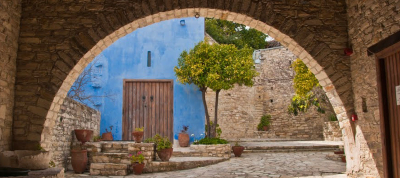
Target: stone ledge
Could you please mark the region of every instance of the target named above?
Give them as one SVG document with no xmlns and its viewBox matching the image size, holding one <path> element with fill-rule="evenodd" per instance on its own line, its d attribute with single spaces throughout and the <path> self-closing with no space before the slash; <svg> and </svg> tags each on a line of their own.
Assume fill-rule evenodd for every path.
<svg viewBox="0 0 400 178">
<path fill-rule="evenodd" d="M 189 148 L 194 151 L 194 154 L 198 153 L 201 154 L 197 156 L 206 157 L 217 157 L 230 158 L 231 156 L 231 145 L 229 144 L 218 144 L 216 145 L 191 145 Z"/>
<path fill-rule="evenodd" d="M 172 157 L 169 162 L 163 162 L 155 161 L 145 165 L 143 172 L 146 173 L 160 172 L 171 171 L 190 169 L 219 163 L 228 160 L 228 158 L 210 157 L 175 157 L 177 158 Z"/>
<path fill-rule="evenodd" d="M 90 169 L 90 175 L 94 175 L 109 176 L 124 176 L 128 174 L 128 166 L 127 164 L 123 164 L 105 163 L 92 163 Z"/>
</svg>

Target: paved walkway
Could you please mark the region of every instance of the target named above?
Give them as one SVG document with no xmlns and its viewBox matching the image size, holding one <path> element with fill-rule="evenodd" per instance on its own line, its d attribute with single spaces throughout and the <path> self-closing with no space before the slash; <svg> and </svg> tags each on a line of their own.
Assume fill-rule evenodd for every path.
<svg viewBox="0 0 400 178">
<path fill-rule="evenodd" d="M 289 178 L 293 177 L 310 178 L 345 178 L 345 163 L 336 161 L 327 160 L 325 157 L 326 154 L 330 154 L 332 152 L 313 152 L 308 152 L 271 153 L 245 153 L 239 158 L 234 157 L 227 161 L 213 165 L 192 169 L 179 171 L 145 174 L 139 176 L 135 175 L 124 176 L 124 177 L 161 178 L 174 178 L 199 177 L 210 178 L 208 177 L 234 178 L 238 177 L 249 178 L 263 177 L 268 178 Z M 66 172 L 66 178 L 81 177 L 87 177 L 90 175 L 75 175 L 70 172 Z"/>
</svg>

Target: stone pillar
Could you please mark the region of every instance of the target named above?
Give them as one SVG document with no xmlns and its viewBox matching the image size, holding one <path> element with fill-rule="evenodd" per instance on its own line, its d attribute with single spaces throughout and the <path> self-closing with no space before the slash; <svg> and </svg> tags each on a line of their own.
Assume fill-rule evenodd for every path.
<svg viewBox="0 0 400 178">
<path fill-rule="evenodd" d="M 16 69 L 16 60 L 18 48 L 18 42 L 20 26 L 21 6 L 21 0 L 5 0 L 0 2 L 0 71 L 0 152 L 6 150 L 11 150 L 12 134 L 13 115 L 14 97 L 14 92 Z"/>
</svg>

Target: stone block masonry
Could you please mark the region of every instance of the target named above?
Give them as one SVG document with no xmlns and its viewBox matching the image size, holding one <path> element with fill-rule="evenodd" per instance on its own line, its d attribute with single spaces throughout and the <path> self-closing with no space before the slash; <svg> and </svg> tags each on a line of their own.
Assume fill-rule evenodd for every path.
<svg viewBox="0 0 400 178">
<path fill-rule="evenodd" d="M 293 79 L 295 73 L 291 67 L 292 62 L 298 58 L 290 51 L 283 47 L 264 49 L 257 52 L 260 57 L 260 63 L 256 65 L 256 70 L 261 74 L 254 79 L 255 82 L 253 87 L 237 86 L 229 91 L 222 90 L 219 97 L 218 122 L 222 130 L 222 138 L 233 140 L 241 138 L 277 138 L 288 139 L 311 140 L 323 140 L 323 123 L 326 116 L 317 112 L 313 107 L 307 113 L 301 113 L 297 116 L 288 114 L 287 109 L 292 97 L 294 96 Z M 268 113 L 272 116 L 270 129 L 266 132 L 262 131 L 257 131 L 257 125 L 259 124 L 261 116 Z M 215 92 L 209 91 L 206 96 L 206 99 L 211 118 L 213 120 L 215 100 Z"/>
<path fill-rule="evenodd" d="M 355 112 L 358 116 L 358 121 L 355 122 L 355 138 L 357 150 L 352 156 L 355 164 L 347 164 L 347 170 L 353 170 L 348 176 L 355 177 L 384 177 L 382 147 L 380 124 L 380 118 L 377 81 L 375 56 L 367 56 L 367 48 L 375 44 L 400 30 L 400 2 L 397 0 L 386 1 L 374 0 L 363 1 L 365 0 L 347 0 L 348 26 L 350 43 L 353 49 L 354 53 L 350 58 L 351 63 L 352 87 L 354 94 L 354 102 Z M 365 108 L 363 111 L 363 100 L 365 100 Z"/>
<path fill-rule="evenodd" d="M 93 136 L 99 135 L 100 123 L 100 112 L 74 100 L 66 97 L 63 104 L 60 109 L 53 132 L 51 151 L 53 152 L 53 157 L 52 159 L 55 163 L 57 167 L 62 167 L 67 168 L 69 163 L 68 162 L 68 157 L 70 157 L 70 151 L 71 147 L 79 144 L 76 138 L 74 133 L 74 129 L 88 129 L 93 130 Z"/>
<path fill-rule="evenodd" d="M 16 72 L 16 62 L 18 47 L 18 42 L 20 26 L 21 6 L 21 0 L 5 0 L 0 2 L 0 152 L 3 151 L 11 150 L 12 134 L 13 113 L 14 101 L 14 92 Z M 24 127 L 24 123 L 14 123 L 20 128 Z M 25 132 L 22 128 L 18 132 Z"/>
</svg>

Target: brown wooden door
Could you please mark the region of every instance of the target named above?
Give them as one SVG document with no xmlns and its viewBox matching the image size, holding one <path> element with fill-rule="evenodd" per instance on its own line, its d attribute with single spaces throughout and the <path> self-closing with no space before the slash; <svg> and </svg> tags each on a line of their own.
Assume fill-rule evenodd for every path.
<svg viewBox="0 0 400 178">
<path fill-rule="evenodd" d="M 400 178 L 400 47 L 399 43 L 397 47 L 393 46 L 377 54 L 377 65 L 380 100 L 381 124 L 383 143 L 383 150 L 385 173 L 385 177 Z M 397 94 L 395 93 L 397 88 Z"/>
<path fill-rule="evenodd" d="M 168 137 L 172 142 L 173 138 L 173 80 L 124 80 L 123 93 L 123 124 L 122 122 L 123 131 L 122 140 L 134 140 L 131 134 L 134 129 L 138 127 L 144 127 L 144 139 L 152 137 L 157 134 Z"/>
</svg>

